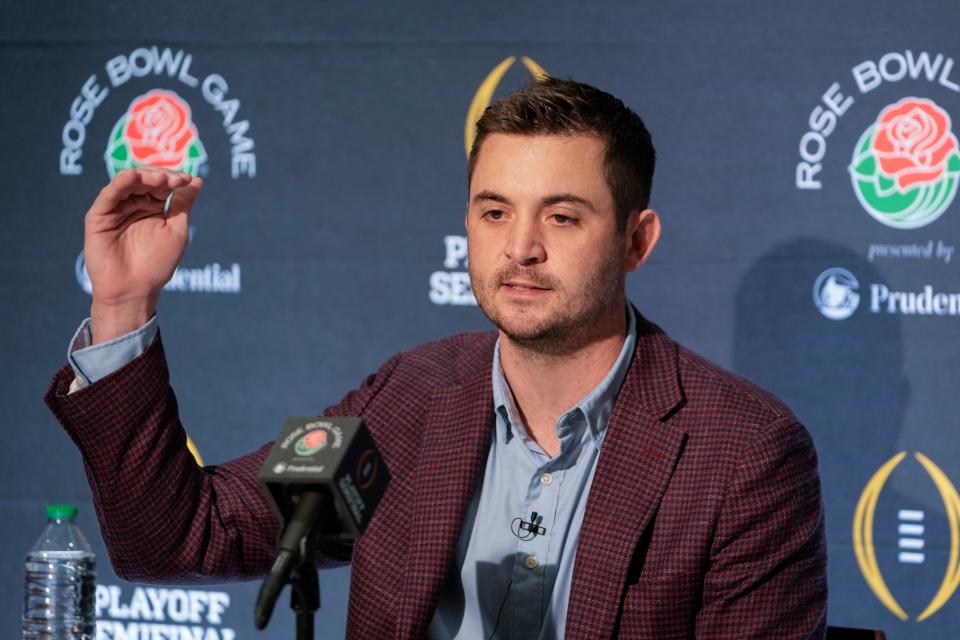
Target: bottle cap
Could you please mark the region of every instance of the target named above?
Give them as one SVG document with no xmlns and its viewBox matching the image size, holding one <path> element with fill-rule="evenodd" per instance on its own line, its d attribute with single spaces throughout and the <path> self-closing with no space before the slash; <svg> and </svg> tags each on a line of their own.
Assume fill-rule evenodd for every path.
<svg viewBox="0 0 960 640">
<path fill-rule="evenodd" d="M 49 519 L 62 519 L 71 520 L 75 518 L 77 514 L 77 507 L 73 504 L 48 504 L 46 507 L 46 514 Z"/>
</svg>

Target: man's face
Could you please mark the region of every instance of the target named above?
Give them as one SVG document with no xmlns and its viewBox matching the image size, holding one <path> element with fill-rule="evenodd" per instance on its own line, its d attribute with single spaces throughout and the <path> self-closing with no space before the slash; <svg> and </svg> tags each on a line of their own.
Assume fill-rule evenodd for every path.
<svg viewBox="0 0 960 640">
<path fill-rule="evenodd" d="M 515 343 L 550 352 L 567 352 L 577 348 L 624 317 L 623 289 L 627 235 L 618 230 L 613 198 L 604 175 L 604 144 L 592 135 L 532 135 L 492 134 L 483 142 L 471 180 L 466 226 L 468 237 L 469 269 L 474 295 L 485 314 Z"/>
</svg>

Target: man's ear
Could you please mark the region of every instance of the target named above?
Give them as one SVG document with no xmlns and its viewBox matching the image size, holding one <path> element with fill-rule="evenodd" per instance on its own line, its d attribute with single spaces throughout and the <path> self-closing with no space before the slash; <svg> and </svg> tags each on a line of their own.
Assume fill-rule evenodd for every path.
<svg viewBox="0 0 960 640">
<path fill-rule="evenodd" d="M 658 214 L 652 209 L 648 209 L 633 212 L 628 216 L 625 238 L 624 272 L 629 272 L 638 268 L 647 258 L 651 254 L 659 239 L 661 228 Z"/>
</svg>

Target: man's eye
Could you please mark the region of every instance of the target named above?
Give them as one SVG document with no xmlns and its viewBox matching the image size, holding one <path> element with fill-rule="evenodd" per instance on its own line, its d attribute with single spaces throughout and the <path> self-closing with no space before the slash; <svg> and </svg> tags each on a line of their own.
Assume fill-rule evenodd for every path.
<svg viewBox="0 0 960 640">
<path fill-rule="evenodd" d="M 483 214 L 486 218 L 497 221 L 497 220 L 501 220 L 503 216 L 503 212 L 500 210 L 489 210 Z"/>
<path fill-rule="evenodd" d="M 554 214 L 552 217 L 555 222 L 562 225 L 568 225 L 575 224 L 579 221 L 576 218 L 562 214 Z"/>
</svg>

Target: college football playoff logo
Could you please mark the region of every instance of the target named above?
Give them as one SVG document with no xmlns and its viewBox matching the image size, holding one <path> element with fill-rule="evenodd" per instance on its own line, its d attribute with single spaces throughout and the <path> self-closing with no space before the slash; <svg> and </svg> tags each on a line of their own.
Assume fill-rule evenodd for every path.
<svg viewBox="0 0 960 640">
<path fill-rule="evenodd" d="M 516 56 L 508 56 L 489 72 L 475 93 L 468 110 L 465 123 L 464 140 L 466 154 L 469 156 L 476 133 L 476 123 L 492 101 L 495 92 L 503 77 L 516 60 Z M 521 56 L 521 60 L 534 79 L 541 80 L 547 78 L 548 74 L 538 63 L 528 56 Z"/>
<path fill-rule="evenodd" d="M 857 504 L 853 524 L 853 545 L 857 562 L 868 585 L 880 602 L 892 613 L 905 622 L 910 616 L 891 592 L 881 572 L 878 557 L 874 523 L 881 494 L 889 478 L 897 467 L 907 458 L 907 451 L 902 451 L 889 459 L 872 475 L 862 492 Z M 914 618 L 918 622 L 922 622 L 939 611 L 951 598 L 960 584 L 960 495 L 944 471 L 923 453 L 915 452 L 912 458 L 920 464 L 932 480 L 942 499 L 950 537 L 947 564 L 939 587 L 926 607 Z M 901 510 L 898 546 L 900 550 L 923 550 L 925 545 L 923 539 L 916 537 L 925 533 L 924 525 L 914 523 L 923 522 L 923 512 Z M 923 562 L 924 555 L 915 551 L 901 552 L 902 562 Z"/>
<path fill-rule="evenodd" d="M 876 220 L 891 227 L 905 229 L 922 227 L 936 220 L 954 200 L 960 177 L 960 156 L 957 139 L 951 129 L 951 120 L 946 111 L 929 99 L 906 97 L 882 110 L 876 122 L 864 132 L 857 143 L 849 169 L 854 190 L 862 206 Z"/>
</svg>

